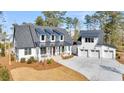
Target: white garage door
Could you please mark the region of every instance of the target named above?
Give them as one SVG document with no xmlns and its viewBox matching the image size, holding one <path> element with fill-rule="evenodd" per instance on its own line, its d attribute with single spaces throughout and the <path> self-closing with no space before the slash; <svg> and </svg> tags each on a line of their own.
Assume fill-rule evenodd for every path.
<svg viewBox="0 0 124 93">
<path fill-rule="evenodd" d="M 91 50 L 91 56 L 89 57 L 100 58 L 100 55 L 99 50 Z"/>
<path fill-rule="evenodd" d="M 84 57 L 88 57 L 88 50 L 81 49 L 81 56 Z"/>
<path fill-rule="evenodd" d="M 107 58 L 113 58 L 113 51 L 111 50 L 107 51 L 109 50 L 105 50 L 104 53 L 104 57 Z"/>
</svg>

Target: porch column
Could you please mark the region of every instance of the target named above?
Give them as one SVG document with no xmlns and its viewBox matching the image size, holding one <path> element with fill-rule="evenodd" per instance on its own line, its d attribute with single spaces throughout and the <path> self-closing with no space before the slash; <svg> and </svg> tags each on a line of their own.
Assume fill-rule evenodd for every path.
<svg viewBox="0 0 124 93">
<path fill-rule="evenodd" d="M 67 46 L 64 46 L 64 53 L 67 53 L 68 51 L 68 50 Z"/>
<path fill-rule="evenodd" d="M 58 53 L 60 56 L 60 45 L 58 48 Z"/>
<path fill-rule="evenodd" d="M 39 47 L 36 47 L 36 52 L 37 60 L 40 61 L 41 60 L 40 49 Z"/>
<path fill-rule="evenodd" d="M 57 47 L 57 55 L 59 55 L 59 47 Z"/>
<path fill-rule="evenodd" d="M 60 46 L 60 55 L 62 52 L 62 46 Z"/>
<path fill-rule="evenodd" d="M 50 47 L 50 56 L 54 55 L 53 54 L 53 47 Z"/>
<path fill-rule="evenodd" d="M 68 47 L 68 52 L 71 56 L 72 53 L 71 48 L 73 47 L 69 46 Z"/>
<path fill-rule="evenodd" d="M 57 55 L 57 47 L 55 47 L 55 55 Z"/>
<path fill-rule="evenodd" d="M 50 47 L 48 47 L 47 46 L 46 51 L 47 56 L 50 56 Z"/>
</svg>

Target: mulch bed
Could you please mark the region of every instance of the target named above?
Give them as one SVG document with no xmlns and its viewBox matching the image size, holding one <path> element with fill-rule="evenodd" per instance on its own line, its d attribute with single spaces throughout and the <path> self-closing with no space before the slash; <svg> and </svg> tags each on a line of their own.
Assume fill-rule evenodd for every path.
<svg viewBox="0 0 124 93">
<path fill-rule="evenodd" d="M 52 60 L 51 64 L 47 64 L 47 62 L 43 62 L 39 63 L 40 62 L 32 63 L 30 64 L 17 62 L 13 61 L 11 63 L 13 64 L 9 65 L 8 61 L 8 57 L 0 57 L 0 64 L 7 67 L 9 70 L 19 67 L 31 67 L 37 70 L 45 70 L 55 68 L 61 66 L 61 64 L 59 64 L 53 60 Z"/>
<path fill-rule="evenodd" d="M 61 65 L 53 61 L 53 62 L 50 63 L 52 64 L 47 64 L 46 62 L 38 63 L 39 62 L 29 64 L 25 63 L 13 62 L 12 61 L 12 65 L 10 65 L 10 69 L 12 69 L 20 67 L 31 67 L 37 70 L 45 70 L 55 68 L 61 66 Z"/>
</svg>

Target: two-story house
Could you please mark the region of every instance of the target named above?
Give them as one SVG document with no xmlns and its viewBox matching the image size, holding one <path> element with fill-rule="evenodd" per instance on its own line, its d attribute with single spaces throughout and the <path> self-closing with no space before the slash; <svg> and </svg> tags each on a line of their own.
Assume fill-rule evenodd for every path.
<svg viewBox="0 0 124 93">
<path fill-rule="evenodd" d="M 81 56 L 85 58 L 91 57 L 96 58 L 108 58 L 115 59 L 116 55 L 116 49 L 115 47 L 110 45 L 104 44 L 104 39 L 103 41 L 104 37 L 104 32 L 100 30 L 87 31 L 83 30 L 81 31 L 80 32 L 80 39 L 79 37 L 80 44 L 78 46 L 78 56 Z"/>
<path fill-rule="evenodd" d="M 25 24 L 19 25 L 15 24 L 14 27 L 14 31 L 13 40 L 15 51 L 17 61 L 19 61 L 22 59 L 20 58 L 25 58 L 26 60 L 33 56 L 35 58 L 39 60 L 41 60 L 45 58 L 46 57 L 50 57 L 54 55 L 60 55 L 62 53 L 67 53 L 71 55 L 72 40 L 65 29 L 56 27 L 48 27 L 36 26 L 32 24 Z"/>
</svg>

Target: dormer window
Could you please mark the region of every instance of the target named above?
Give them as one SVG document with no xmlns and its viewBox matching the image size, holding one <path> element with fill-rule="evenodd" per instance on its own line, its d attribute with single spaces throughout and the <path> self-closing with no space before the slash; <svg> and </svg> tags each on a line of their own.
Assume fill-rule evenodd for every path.
<svg viewBox="0 0 124 93">
<path fill-rule="evenodd" d="M 55 38 L 53 34 L 52 36 L 52 40 L 55 40 Z"/>
<path fill-rule="evenodd" d="M 63 39 L 64 41 L 64 36 L 62 34 L 60 37 L 61 42 Z"/>
<path fill-rule="evenodd" d="M 43 41 L 44 43 L 45 39 L 45 35 L 41 35 L 40 38 L 41 43 Z"/>
<path fill-rule="evenodd" d="M 41 37 L 42 42 L 43 41 L 45 40 L 45 36 L 43 34 Z"/>
</svg>

